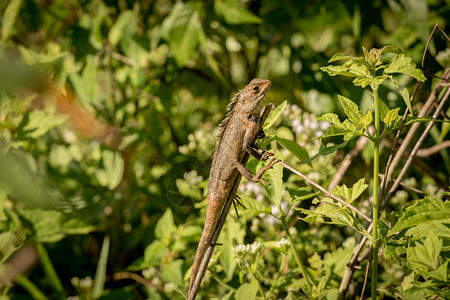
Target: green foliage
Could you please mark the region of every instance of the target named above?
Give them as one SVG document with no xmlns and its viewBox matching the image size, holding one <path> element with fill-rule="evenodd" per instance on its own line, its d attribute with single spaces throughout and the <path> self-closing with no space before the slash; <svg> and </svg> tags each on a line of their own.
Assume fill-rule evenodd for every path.
<svg viewBox="0 0 450 300">
<path fill-rule="evenodd" d="M 415 66 L 420 60 L 433 24 L 439 22 L 445 28 L 443 1 L 393 1 L 355 5 L 336 0 L 321 2 L 216 0 L 211 2 L 191 1 L 31 1 L 9 0 L 0 3 L 0 264 L 6 262 L 25 245 L 37 245 L 41 262 L 31 273 L 2 288 L 0 298 L 64 298 L 77 295 L 80 299 L 113 298 L 184 299 L 190 269 L 204 222 L 206 191 L 217 126 L 223 118 L 229 98 L 254 77 L 269 78 L 273 83 L 267 99 L 277 105 L 264 125 L 266 137 L 257 144 L 326 188 L 344 155 L 354 146 L 354 138 L 363 135 L 376 140 L 367 130 L 376 119 L 372 105 L 363 104 L 370 94 L 354 88 L 352 82 L 359 87 L 379 86 L 380 140 L 398 129 L 403 108 L 416 109 L 409 99 L 413 79 L 424 80 L 423 74 Z M 336 298 L 342 275 L 360 234 L 367 234 L 359 217 L 351 210 L 326 197 L 279 164 L 263 176 L 271 185 L 263 187 L 243 180 L 238 194 L 247 210 L 238 207 L 240 220 L 232 210 L 220 237 L 221 247 L 217 247 L 198 296 L 225 299 L 265 299 Z M 448 204 L 433 194 L 411 205 L 406 201 L 420 197 L 412 191 L 389 206 L 389 211 L 403 211 L 405 216 L 392 213 L 379 226 L 385 254 L 380 276 L 385 294 L 408 299 L 447 295 L 439 289 L 448 281 L 448 221 L 443 214 Z M 367 214 L 369 175 L 365 172 L 371 160 L 356 160 L 334 193 Z M 422 158 L 436 173 L 426 177 L 416 168 L 408 175 L 418 179 L 416 188 L 437 191 L 437 183 L 448 177 L 449 167 L 439 160 L 447 155 L 445 149 L 430 158 Z M 446 45 L 443 37 L 435 35 L 425 62 L 430 72 L 442 76 L 441 68 L 432 56 Z M 445 140 L 450 127 L 441 122 L 428 146 Z M 251 159 L 247 166 L 254 172 L 266 164 Z M 359 293 L 364 273 L 359 271 L 353 276 Z M 431 121 L 409 115 L 405 124 Z M 404 278 L 398 279 L 390 271 L 395 265 Z M 334 64 L 322 68 L 331 75 L 346 75 L 329 78 L 320 70 L 327 62 Z M 373 45 L 398 44 L 368 51 Z M 435 59 L 445 63 L 445 50 Z"/>
</svg>

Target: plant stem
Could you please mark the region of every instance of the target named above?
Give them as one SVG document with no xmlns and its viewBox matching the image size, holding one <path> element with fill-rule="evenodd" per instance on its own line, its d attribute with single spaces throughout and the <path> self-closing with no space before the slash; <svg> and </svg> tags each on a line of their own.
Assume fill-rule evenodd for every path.
<svg viewBox="0 0 450 300">
<path fill-rule="evenodd" d="M 305 280 L 307 286 L 310 291 L 312 291 L 312 280 L 309 273 L 306 268 L 302 262 L 298 253 L 295 247 L 295 245 L 292 237 L 289 231 L 288 225 L 287 225 L 285 216 L 283 214 L 281 206 L 279 204 L 280 217 L 282 224 L 284 230 L 291 246 L 292 250 L 293 253 L 297 264 L 300 269 L 300 271 Z"/>
<path fill-rule="evenodd" d="M 54 288 L 63 299 L 64 294 L 64 290 L 61 282 L 54 268 L 48 255 L 48 253 L 43 245 L 39 243 L 39 244 L 36 245 L 41 261 L 42 266 L 45 274 L 46 274 L 47 278 Z"/>
<path fill-rule="evenodd" d="M 15 279 L 15 282 L 20 285 L 31 295 L 33 299 L 42 300 L 47 300 L 48 298 L 41 292 L 37 286 L 26 277 L 22 275 L 18 275 Z"/>
<path fill-rule="evenodd" d="M 379 137 L 380 126 L 379 105 L 378 86 L 374 86 L 373 91 L 375 106 L 375 121 L 374 128 L 375 126 L 374 139 L 374 161 L 373 184 L 373 232 L 372 230 L 373 238 L 373 244 L 372 248 L 373 252 L 372 259 L 372 275 L 371 290 L 372 300 L 377 300 L 377 271 L 378 262 L 377 264 L 378 250 L 377 244 L 378 236 L 378 224 L 379 205 L 378 201 L 379 181 L 378 172 L 379 174 L 379 146 L 380 142 Z"/>
</svg>

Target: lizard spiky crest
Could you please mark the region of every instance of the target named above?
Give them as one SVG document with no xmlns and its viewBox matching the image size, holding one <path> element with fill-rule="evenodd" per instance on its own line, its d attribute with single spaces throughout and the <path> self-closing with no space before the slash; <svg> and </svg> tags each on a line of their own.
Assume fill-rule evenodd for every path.
<svg viewBox="0 0 450 300">
<path fill-rule="evenodd" d="M 218 133 L 216 139 L 216 146 L 215 148 L 216 150 L 219 146 L 221 142 L 223 135 L 224 132 L 227 127 L 228 124 L 234 111 L 239 99 L 239 95 L 240 91 L 238 91 L 230 102 L 227 106 L 226 110 L 227 112 L 226 116 L 219 126 Z M 216 159 L 217 153 L 215 150 L 214 154 L 212 164 L 214 164 Z"/>
</svg>

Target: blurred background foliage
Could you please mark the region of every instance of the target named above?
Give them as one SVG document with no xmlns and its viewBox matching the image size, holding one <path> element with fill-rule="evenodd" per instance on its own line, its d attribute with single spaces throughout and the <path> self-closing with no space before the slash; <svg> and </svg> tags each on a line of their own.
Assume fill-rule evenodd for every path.
<svg viewBox="0 0 450 300">
<path fill-rule="evenodd" d="M 436 23 L 448 29 L 450 6 L 446 0 L 308 1 L 231 0 L 199 1 L 126 1 L 8 0 L 0 2 L 1 29 L 0 46 L 0 151 L 0 263 L 5 261 L 24 244 L 37 244 L 41 258 L 47 251 L 59 277 L 52 280 L 47 267 L 36 268 L 27 276 L 31 282 L 52 299 L 72 295 L 85 299 L 92 297 L 182 298 L 178 291 L 186 289 L 185 274 L 191 264 L 203 223 L 205 192 L 217 125 L 224 116 L 227 103 L 234 93 L 255 77 L 269 78 L 273 83 L 267 98 L 277 105 L 287 98 L 288 105 L 282 121 L 272 129 L 276 135 L 293 140 L 305 146 L 312 156 L 318 150 L 319 142 L 310 138 L 321 135 L 326 128 L 316 122 L 314 116 L 327 112 L 343 113 L 336 103 L 336 94 L 343 95 L 368 108 L 368 93 L 355 88 L 347 78 L 326 76 L 320 69 L 337 52 L 361 56 L 362 50 L 395 43 L 419 65 L 431 30 Z M 258 234 L 263 240 L 279 239 L 281 227 L 256 224 L 249 214 L 238 221 L 232 217 L 223 234 L 227 242 L 221 251 L 222 263 L 215 268 L 227 282 L 232 280 L 236 264 L 231 258 L 232 244 L 253 241 Z M 303 238 L 313 240 L 304 250 L 309 253 L 335 249 L 352 233 L 330 227 L 321 227 L 314 239 L 305 224 L 297 221 L 298 243 Z M 425 58 L 425 72 L 440 74 L 449 61 L 445 37 L 436 32 Z M 313 179 L 324 184 L 330 179 L 342 154 L 313 161 L 313 168 L 302 166 Z M 402 97 L 385 85 L 379 93 L 390 107 L 404 107 Z M 368 151 L 346 181 L 368 175 L 371 158 Z M 2 289 L 14 299 L 26 298 L 30 290 L 16 286 Z M 433 163 L 438 179 L 448 183 L 448 156 L 445 164 Z M 210 295 L 224 295 L 226 288 L 207 278 Z M 243 190 L 255 197 L 264 197 L 263 189 L 243 183 Z M 415 82 L 406 76 L 403 85 L 410 88 Z M 143 271 L 138 280 L 127 271 Z M 341 251 L 351 253 L 352 246 L 347 244 Z M 111 240 L 108 254 L 100 251 L 109 244 L 109 236 Z M 292 183 L 297 180 L 285 175 L 284 180 Z M 444 141 L 445 133 L 434 137 Z M 106 280 L 105 291 L 100 283 Z"/>
</svg>

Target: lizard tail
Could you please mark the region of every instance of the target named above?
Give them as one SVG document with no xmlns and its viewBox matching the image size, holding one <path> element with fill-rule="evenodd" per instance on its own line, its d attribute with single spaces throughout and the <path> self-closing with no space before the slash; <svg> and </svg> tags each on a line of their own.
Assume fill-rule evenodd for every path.
<svg viewBox="0 0 450 300">
<path fill-rule="evenodd" d="M 216 227 L 224 201 L 217 201 L 214 199 L 209 199 L 208 197 L 207 206 L 206 219 L 200 240 L 198 246 L 195 257 L 193 265 L 189 284 L 188 295 L 190 295 L 193 286 L 197 276 L 199 269 L 204 257 L 207 248 L 212 236 L 214 228 Z"/>
<path fill-rule="evenodd" d="M 195 281 L 202 261 L 207 247 L 208 232 L 204 232 L 206 231 L 204 230 L 200 239 L 195 256 L 195 257 L 191 273 L 190 281 L 189 283 L 188 296 L 190 295 L 193 285 Z"/>
</svg>

